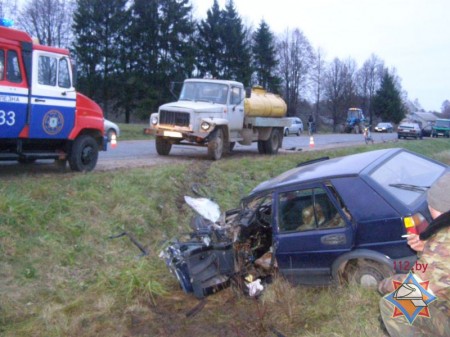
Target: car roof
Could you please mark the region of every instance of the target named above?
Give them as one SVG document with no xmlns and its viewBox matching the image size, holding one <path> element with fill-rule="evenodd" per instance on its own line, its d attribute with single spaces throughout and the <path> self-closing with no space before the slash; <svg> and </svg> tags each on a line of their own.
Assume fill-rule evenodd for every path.
<svg viewBox="0 0 450 337">
<path fill-rule="evenodd" d="M 290 185 L 302 181 L 302 182 L 318 180 L 324 180 L 344 176 L 354 176 L 359 174 L 364 170 L 370 170 L 392 156 L 403 151 L 410 152 L 401 148 L 394 148 L 392 149 L 384 149 L 365 152 L 321 161 L 303 165 L 285 172 L 280 175 L 260 184 L 252 191 L 251 195 L 264 191 Z"/>
</svg>

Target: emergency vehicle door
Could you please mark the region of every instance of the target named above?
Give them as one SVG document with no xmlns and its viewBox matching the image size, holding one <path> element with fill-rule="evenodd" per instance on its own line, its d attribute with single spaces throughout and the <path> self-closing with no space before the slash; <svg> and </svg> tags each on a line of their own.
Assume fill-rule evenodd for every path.
<svg viewBox="0 0 450 337">
<path fill-rule="evenodd" d="M 31 113 L 29 117 L 29 134 L 30 138 L 39 138 L 62 139 L 68 138 L 69 135 L 74 126 L 75 117 L 76 93 L 72 83 L 71 68 L 68 56 L 40 50 L 34 50 L 33 54 L 31 102 Z"/>
<path fill-rule="evenodd" d="M 20 50 L 14 46 L 2 46 L 0 48 L 0 138 L 17 138 L 24 127 L 25 127 L 28 102 L 28 91 L 23 69 L 20 62 Z"/>
</svg>

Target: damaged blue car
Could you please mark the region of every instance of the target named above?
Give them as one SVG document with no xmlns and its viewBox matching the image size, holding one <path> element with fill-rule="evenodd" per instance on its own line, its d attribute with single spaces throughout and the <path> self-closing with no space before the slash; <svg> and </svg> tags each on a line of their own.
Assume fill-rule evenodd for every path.
<svg viewBox="0 0 450 337">
<path fill-rule="evenodd" d="M 426 190 L 442 175 L 450 169 L 447 165 L 404 149 L 397 148 L 371 151 L 332 159 L 325 158 L 300 164 L 296 167 L 272 179 L 262 183 L 241 201 L 239 208 L 222 213 L 218 210 L 218 206 L 206 199 L 186 198 L 186 202 L 199 213 L 191 222 L 192 232 L 185 238 L 171 241 L 161 255 L 185 292 L 202 298 L 234 283 L 239 284 L 248 292 L 255 295 L 261 288 L 257 286 L 276 272 L 294 283 L 319 285 L 338 283 L 348 283 L 375 287 L 382 279 L 395 273 L 408 271 L 416 262 L 416 253 L 410 249 L 402 235 L 409 233 L 421 233 L 431 220 L 426 201 Z"/>
</svg>

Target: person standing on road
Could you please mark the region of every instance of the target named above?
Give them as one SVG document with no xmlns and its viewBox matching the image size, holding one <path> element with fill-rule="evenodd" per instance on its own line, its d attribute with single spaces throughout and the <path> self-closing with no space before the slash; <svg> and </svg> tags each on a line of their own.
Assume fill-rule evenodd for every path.
<svg viewBox="0 0 450 337">
<path fill-rule="evenodd" d="M 308 129 L 309 135 L 312 135 L 313 131 L 314 120 L 312 115 L 310 115 L 308 119 Z"/>
<path fill-rule="evenodd" d="M 429 210 L 433 219 L 428 228 L 419 235 L 408 236 L 407 242 L 410 247 L 418 252 L 420 256 L 418 261 L 427 269 L 413 273 L 425 281 L 429 281 L 429 287 L 437 298 L 428 305 L 430 317 L 417 316 L 411 325 L 404 317 L 392 318 L 393 310 L 393 305 L 383 297 L 380 302 L 381 315 L 385 326 L 391 337 L 427 336 L 440 337 L 450 336 L 450 209 L 450 173 L 446 173 L 436 181 L 428 191 L 427 197 Z M 394 291 L 393 279 L 402 282 L 407 275 L 398 274 L 382 281 L 379 286 L 380 293 L 387 294 Z"/>
</svg>

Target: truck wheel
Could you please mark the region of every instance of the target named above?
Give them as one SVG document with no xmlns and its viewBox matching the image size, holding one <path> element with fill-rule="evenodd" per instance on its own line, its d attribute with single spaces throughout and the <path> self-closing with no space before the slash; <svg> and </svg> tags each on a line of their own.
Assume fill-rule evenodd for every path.
<svg viewBox="0 0 450 337">
<path fill-rule="evenodd" d="M 223 131 L 219 127 L 214 133 L 208 143 L 208 157 L 213 160 L 218 160 L 222 157 L 224 144 L 223 135 Z"/>
<path fill-rule="evenodd" d="M 71 170 L 75 171 L 84 172 L 88 172 L 94 169 L 96 165 L 98 158 L 98 144 L 92 136 L 88 135 L 83 135 L 77 138 L 76 138 L 72 146 L 69 156 L 69 163 Z"/>
<path fill-rule="evenodd" d="M 233 150 L 235 146 L 236 142 L 229 142 L 229 152 L 231 153 Z"/>
<path fill-rule="evenodd" d="M 264 142 L 265 152 L 266 154 L 270 154 L 270 155 L 278 153 L 278 149 L 281 147 L 282 137 L 280 134 L 280 131 L 276 128 L 272 128 L 272 131 L 270 136 L 269 139 Z"/>
<path fill-rule="evenodd" d="M 172 145 L 170 141 L 160 136 L 157 136 L 155 141 L 156 149 L 157 153 L 160 155 L 166 156 L 170 153 Z"/>
<path fill-rule="evenodd" d="M 257 145 L 259 154 L 266 154 L 265 150 L 264 141 L 258 140 Z"/>
<path fill-rule="evenodd" d="M 345 268 L 343 279 L 351 285 L 356 285 L 369 288 L 373 288 L 377 287 L 379 283 L 385 278 L 392 276 L 395 272 L 386 266 L 374 261 L 365 259 L 361 259 L 356 261 L 350 261 Z"/>
</svg>

